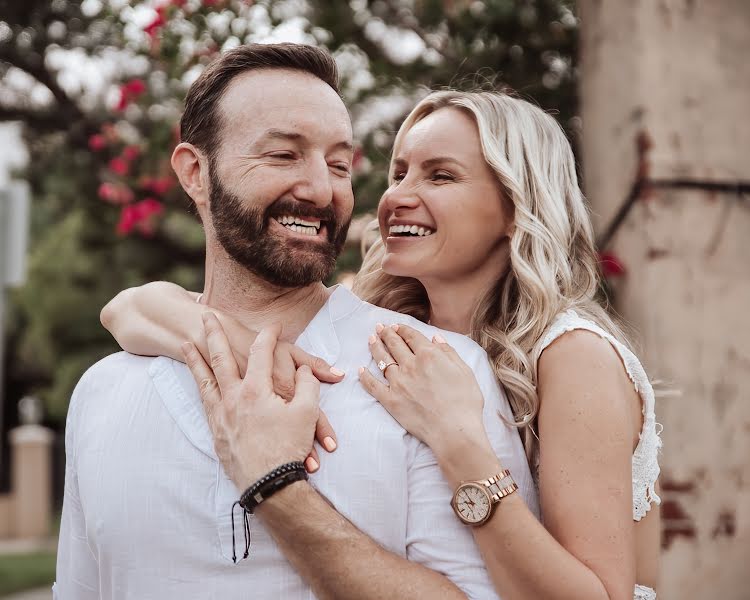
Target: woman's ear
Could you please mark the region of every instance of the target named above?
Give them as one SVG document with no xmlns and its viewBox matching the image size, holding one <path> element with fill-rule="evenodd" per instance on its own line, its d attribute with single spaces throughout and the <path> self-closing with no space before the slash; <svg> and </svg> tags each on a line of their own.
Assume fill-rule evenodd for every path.
<svg viewBox="0 0 750 600">
<path fill-rule="evenodd" d="M 183 189 L 195 203 L 198 211 L 202 217 L 208 206 L 209 198 L 209 183 L 208 162 L 201 152 L 190 143 L 181 143 L 176 146 L 171 157 L 171 164 Z"/>
</svg>

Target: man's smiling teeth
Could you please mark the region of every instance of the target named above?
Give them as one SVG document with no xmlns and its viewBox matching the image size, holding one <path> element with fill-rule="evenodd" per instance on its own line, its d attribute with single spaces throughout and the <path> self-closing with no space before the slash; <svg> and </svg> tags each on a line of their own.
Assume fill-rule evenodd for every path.
<svg viewBox="0 0 750 600">
<path fill-rule="evenodd" d="M 321 220 L 307 220 L 297 217 L 289 216 L 275 217 L 278 222 L 294 232 L 310 235 L 317 235 L 321 225 Z"/>
<path fill-rule="evenodd" d="M 430 229 L 420 226 L 416 225 L 394 225 L 389 227 L 389 234 L 407 234 L 419 236 L 428 236 L 435 232 Z"/>
</svg>

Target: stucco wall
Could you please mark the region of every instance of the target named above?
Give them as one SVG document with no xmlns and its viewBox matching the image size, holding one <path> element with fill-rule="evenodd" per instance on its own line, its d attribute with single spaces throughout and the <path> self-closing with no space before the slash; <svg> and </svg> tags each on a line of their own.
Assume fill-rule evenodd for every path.
<svg viewBox="0 0 750 600">
<path fill-rule="evenodd" d="M 664 534 L 660 600 L 720 599 L 750 599 L 750 201 L 734 194 L 679 190 L 649 190 L 637 204 L 611 245 L 628 271 L 618 286 L 616 308 L 637 331 L 647 369 L 673 392 L 657 400 L 657 419 L 664 424 L 662 467 Z M 655 179 L 684 178 L 723 181 L 750 180 L 750 2 L 739 0 L 708 2 L 681 0 L 645 0 L 629 2 L 581 0 L 582 44 L 583 157 L 585 186 L 600 233 L 626 196 L 639 168 Z M 639 136 L 650 145 L 641 164 L 635 147 Z"/>
</svg>

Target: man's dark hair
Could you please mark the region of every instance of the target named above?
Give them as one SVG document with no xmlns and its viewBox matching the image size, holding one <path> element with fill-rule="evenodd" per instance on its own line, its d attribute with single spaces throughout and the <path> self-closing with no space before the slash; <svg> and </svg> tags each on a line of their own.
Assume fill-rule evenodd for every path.
<svg viewBox="0 0 750 600">
<path fill-rule="evenodd" d="M 307 73 L 323 81 L 338 93 L 338 70 L 334 59 L 327 51 L 310 45 L 284 43 L 280 44 L 249 44 L 238 47 L 224 53 L 207 67 L 190 87 L 185 100 L 185 109 L 180 122 L 180 131 L 181 141 L 191 143 L 213 158 L 217 149 L 222 128 L 219 103 L 227 87 L 236 76 L 248 71 L 266 69 L 287 69 Z"/>
</svg>

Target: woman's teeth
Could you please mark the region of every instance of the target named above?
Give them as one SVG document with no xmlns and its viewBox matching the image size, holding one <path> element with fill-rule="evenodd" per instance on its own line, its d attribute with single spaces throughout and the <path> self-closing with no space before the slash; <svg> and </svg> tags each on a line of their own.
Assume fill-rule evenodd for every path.
<svg viewBox="0 0 750 600">
<path fill-rule="evenodd" d="M 431 235 L 435 231 L 425 227 L 416 225 L 394 225 L 389 227 L 389 234 L 412 235 L 423 237 Z"/>
<path fill-rule="evenodd" d="M 306 220 L 298 217 L 288 216 L 284 216 L 275 218 L 278 222 L 287 228 L 295 232 L 313 236 L 318 234 L 321 224 L 321 220 Z"/>
</svg>

